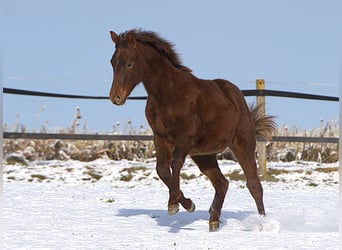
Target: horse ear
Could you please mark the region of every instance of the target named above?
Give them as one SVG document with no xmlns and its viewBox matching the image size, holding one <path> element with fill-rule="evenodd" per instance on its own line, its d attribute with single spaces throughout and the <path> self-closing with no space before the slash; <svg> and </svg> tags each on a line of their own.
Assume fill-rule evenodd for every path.
<svg viewBox="0 0 342 250">
<path fill-rule="evenodd" d="M 111 38 L 114 43 L 117 44 L 119 41 L 119 37 L 115 32 L 111 31 L 110 32 Z"/>
</svg>

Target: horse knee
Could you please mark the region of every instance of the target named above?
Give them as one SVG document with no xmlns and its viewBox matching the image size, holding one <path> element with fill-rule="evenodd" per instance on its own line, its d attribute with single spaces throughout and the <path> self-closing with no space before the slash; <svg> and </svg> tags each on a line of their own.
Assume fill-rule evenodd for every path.
<svg viewBox="0 0 342 250">
<path fill-rule="evenodd" d="M 172 173 L 176 173 L 180 172 L 180 170 L 182 167 L 184 163 L 184 159 L 180 158 L 174 158 L 173 160 L 172 158 L 171 165 Z"/>
<path fill-rule="evenodd" d="M 159 177 L 163 179 L 163 178 L 168 177 L 171 175 L 169 168 L 168 168 L 164 166 L 158 166 L 157 164 L 156 170 Z"/>
</svg>

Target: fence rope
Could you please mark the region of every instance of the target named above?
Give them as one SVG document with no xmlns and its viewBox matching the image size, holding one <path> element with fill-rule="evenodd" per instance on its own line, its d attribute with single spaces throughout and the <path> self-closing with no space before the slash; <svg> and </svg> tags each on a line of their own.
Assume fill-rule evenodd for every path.
<svg viewBox="0 0 342 250">
<path fill-rule="evenodd" d="M 148 141 L 153 140 L 153 135 L 125 135 L 103 134 L 75 134 L 53 133 L 32 133 L 24 132 L 26 133 L 12 132 L 3 132 L 3 138 L 6 139 L 49 139 L 72 140 L 101 140 L 124 141 Z M 339 143 L 339 138 L 333 137 L 312 137 L 290 136 L 273 136 L 269 141 L 278 142 L 296 142 L 319 143 Z M 256 140 L 260 142 L 263 141 L 267 141 L 263 138 L 256 137 Z"/>
<path fill-rule="evenodd" d="M 242 93 L 246 96 L 271 96 L 276 97 L 295 98 L 328 101 L 332 101 L 339 102 L 339 97 L 335 97 L 322 95 L 309 94 L 293 92 L 284 91 L 270 90 L 258 90 L 252 89 L 254 90 L 242 90 Z M 3 87 L 3 93 L 6 94 L 24 95 L 33 96 L 38 96 L 58 98 L 86 99 L 103 100 L 108 100 L 110 96 L 97 96 L 79 95 L 65 94 L 45 92 L 25 90 L 21 89 L 7 88 Z M 135 96 L 127 98 L 130 100 L 145 100 L 148 98 L 145 96 Z"/>
<path fill-rule="evenodd" d="M 96 134 L 92 135 L 76 134 L 57 134 L 25 133 L 19 133 L 3 132 L 3 138 L 17 139 L 21 138 L 22 139 L 58 139 L 81 140 L 153 140 L 153 135 L 137 135 L 133 136 L 127 135 L 102 135 Z M 254 90 L 242 90 L 242 93 L 246 96 L 269 96 L 291 98 L 295 98 L 338 102 L 340 98 L 336 97 L 292 92 L 260 89 Z M 54 93 L 8 88 L 3 88 L 3 93 L 8 94 L 49 97 L 58 98 L 88 99 L 101 100 L 108 100 L 109 96 L 99 96 L 77 95 Z M 302 142 L 325 143 L 339 143 L 339 138 L 309 137 L 295 137 L 273 136 L 271 141 L 294 142 Z M 146 100 L 147 96 L 136 96 L 127 98 L 131 100 Z M 257 137 L 257 141 L 263 141 L 263 140 Z"/>
</svg>

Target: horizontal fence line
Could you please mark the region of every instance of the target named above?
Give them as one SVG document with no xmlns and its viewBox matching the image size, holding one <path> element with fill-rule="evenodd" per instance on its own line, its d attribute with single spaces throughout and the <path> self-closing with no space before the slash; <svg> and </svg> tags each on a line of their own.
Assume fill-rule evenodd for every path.
<svg viewBox="0 0 342 250">
<path fill-rule="evenodd" d="M 315 100 L 330 101 L 334 101 L 338 102 L 340 97 L 335 97 L 320 95 L 309 94 L 293 92 L 284 91 L 268 90 L 242 90 L 242 93 L 246 96 L 267 96 L 280 97 L 293 98 L 306 99 Z M 98 96 L 78 95 L 64 94 L 35 91 L 26 90 L 9 88 L 3 88 L 3 93 L 8 94 L 24 95 L 33 96 L 40 96 L 58 98 L 86 99 L 103 100 L 108 100 L 110 96 Z M 145 96 L 135 96 L 127 98 L 130 100 L 145 100 L 148 98 Z"/>
<path fill-rule="evenodd" d="M 153 135 L 117 135 L 95 134 L 70 134 L 48 133 L 27 133 L 7 132 L 3 132 L 3 138 L 10 139 L 50 139 L 73 140 L 102 140 L 125 141 L 146 141 L 153 140 Z M 319 143 L 334 143 L 339 144 L 339 138 L 335 137 L 312 137 L 290 136 L 273 136 L 270 141 L 277 142 L 296 142 Z M 264 141 L 266 140 L 257 137 L 257 141 Z"/>
<path fill-rule="evenodd" d="M 151 135 L 123 135 L 89 134 L 70 134 L 48 133 L 24 133 L 8 132 L 4 132 L 3 134 L 3 138 L 14 139 L 52 139 L 75 140 L 104 140 L 123 141 L 127 140 L 128 141 L 137 141 L 142 140 L 140 141 L 149 140 L 153 140 L 153 136 Z"/>
<path fill-rule="evenodd" d="M 317 143 L 334 143 L 339 144 L 339 138 L 337 137 L 309 137 L 291 136 L 273 136 L 272 139 L 273 142 L 298 142 Z"/>
</svg>

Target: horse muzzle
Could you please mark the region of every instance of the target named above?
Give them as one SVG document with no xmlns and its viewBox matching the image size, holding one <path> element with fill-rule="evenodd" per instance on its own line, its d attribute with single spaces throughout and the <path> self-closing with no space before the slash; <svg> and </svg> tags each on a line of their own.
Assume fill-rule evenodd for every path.
<svg viewBox="0 0 342 250">
<path fill-rule="evenodd" d="M 125 87 L 123 87 L 119 84 L 114 84 L 113 82 L 110 92 L 110 99 L 113 104 L 118 105 L 124 105 L 130 93 L 131 92 L 129 88 Z"/>
<path fill-rule="evenodd" d="M 126 99 L 127 98 L 125 98 L 120 95 L 114 95 L 112 96 L 111 94 L 110 99 L 111 100 L 113 104 L 118 105 L 123 105 L 125 103 Z"/>
</svg>

